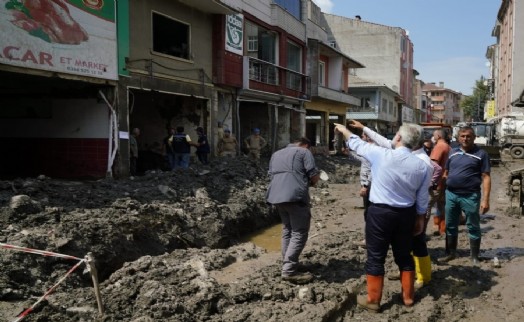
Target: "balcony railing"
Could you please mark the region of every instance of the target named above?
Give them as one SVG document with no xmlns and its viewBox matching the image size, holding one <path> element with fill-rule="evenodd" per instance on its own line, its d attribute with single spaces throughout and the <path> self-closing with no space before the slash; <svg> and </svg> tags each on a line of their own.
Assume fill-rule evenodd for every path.
<svg viewBox="0 0 524 322">
<path fill-rule="evenodd" d="M 301 73 L 252 57 L 244 56 L 244 69 L 245 73 L 244 84 L 244 88 L 258 90 L 295 97 L 303 99 L 308 99 L 310 96 L 310 84 L 309 77 Z"/>
</svg>

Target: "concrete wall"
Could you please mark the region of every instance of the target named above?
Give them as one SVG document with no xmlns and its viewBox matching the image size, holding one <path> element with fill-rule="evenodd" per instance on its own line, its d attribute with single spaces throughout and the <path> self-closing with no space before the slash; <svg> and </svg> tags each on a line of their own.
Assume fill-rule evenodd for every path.
<svg viewBox="0 0 524 322">
<path fill-rule="evenodd" d="M 358 69 L 356 74 L 362 78 L 372 80 L 378 83 L 384 84 L 396 91 L 400 91 L 400 37 L 401 33 L 399 28 L 390 27 L 334 15 L 325 14 L 326 20 L 340 50 L 366 66 L 366 68 Z"/>
</svg>

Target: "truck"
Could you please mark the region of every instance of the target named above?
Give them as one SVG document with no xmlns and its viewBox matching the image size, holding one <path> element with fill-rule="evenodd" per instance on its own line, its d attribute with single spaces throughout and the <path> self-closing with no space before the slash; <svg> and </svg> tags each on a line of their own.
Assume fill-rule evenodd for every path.
<svg viewBox="0 0 524 322">
<path fill-rule="evenodd" d="M 452 134 L 452 126 L 448 124 L 444 123 L 427 122 L 423 122 L 419 124 L 422 126 L 425 139 L 429 139 L 433 136 L 433 132 L 438 129 L 443 131 L 444 136 L 446 139 L 450 139 Z"/>
<path fill-rule="evenodd" d="M 520 114 L 513 114 L 515 115 L 510 115 L 498 117 L 492 120 L 495 125 L 495 129 L 494 138 L 501 150 L 501 154 L 508 154 L 515 159 L 520 159 L 524 158 L 524 115 Z"/>
</svg>

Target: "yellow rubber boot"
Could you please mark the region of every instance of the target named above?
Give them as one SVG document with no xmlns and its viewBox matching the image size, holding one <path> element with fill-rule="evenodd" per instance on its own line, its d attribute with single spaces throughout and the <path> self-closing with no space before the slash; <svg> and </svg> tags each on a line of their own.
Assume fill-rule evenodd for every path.
<svg viewBox="0 0 524 322">
<path fill-rule="evenodd" d="M 431 280 L 431 261 L 429 255 L 428 256 L 422 257 L 413 256 L 415 264 L 416 279 L 414 285 L 415 289 L 419 289 L 425 285 L 427 285 Z"/>
</svg>

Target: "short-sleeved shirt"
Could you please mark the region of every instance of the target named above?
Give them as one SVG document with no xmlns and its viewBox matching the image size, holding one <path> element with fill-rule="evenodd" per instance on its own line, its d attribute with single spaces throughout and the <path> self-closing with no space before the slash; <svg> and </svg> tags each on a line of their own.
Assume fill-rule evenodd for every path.
<svg viewBox="0 0 524 322">
<path fill-rule="evenodd" d="M 443 139 L 440 139 L 435 145 L 430 155 L 430 159 L 435 161 L 442 169 L 444 169 L 448 159 L 451 148 Z M 443 182 L 439 182 L 438 188 L 442 190 L 443 184 Z"/>
<path fill-rule="evenodd" d="M 456 194 L 469 194 L 481 191 L 482 173 L 490 173 L 490 161 L 488 153 L 475 145 L 471 151 L 466 152 L 459 148 L 455 148 L 451 150 L 445 169 L 448 170 L 448 176 L 446 182 L 448 190 Z"/>
<path fill-rule="evenodd" d="M 310 201 L 309 190 L 310 179 L 320 173 L 316 167 L 314 158 L 312 154 L 308 149 L 296 146 L 295 144 L 291 144 L 284 148 L 274 153 L 271 158 L 268 172 L 271 178 L 266 197 L 267 202 L 271 204 L 277 204 L 289 202 L 299 202 L 309 205 Z"/>
</svg>

